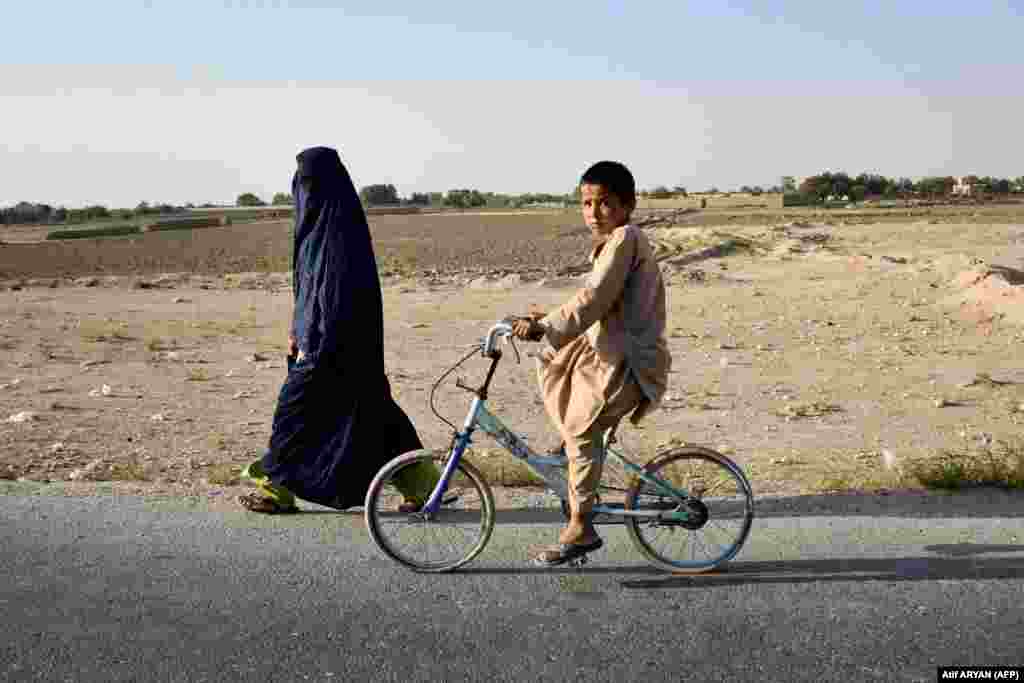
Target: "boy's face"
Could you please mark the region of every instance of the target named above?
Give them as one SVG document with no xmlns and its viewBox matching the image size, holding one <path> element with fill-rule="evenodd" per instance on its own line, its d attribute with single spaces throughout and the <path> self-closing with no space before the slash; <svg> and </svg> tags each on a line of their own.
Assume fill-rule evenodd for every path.
<svg viewBox="0 0 1024 683">
<path fill-rule="evenodd" d="M 602 185 L 585 183 L 580 186 L 582 212 L 586 224 L 591 231 L 592 237 L 602 242 L 616 228 L 626 224 L 633 207 L 623 204 L 619 197 L 611 193 Z"/>
</svg>

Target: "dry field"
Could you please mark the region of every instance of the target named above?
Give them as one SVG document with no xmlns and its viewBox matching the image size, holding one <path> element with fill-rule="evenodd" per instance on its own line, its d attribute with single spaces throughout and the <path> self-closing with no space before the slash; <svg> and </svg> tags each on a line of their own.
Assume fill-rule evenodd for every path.
<svg viewBox="0 0 1024 683">
<path fill-rule="evenodd" d="M 148 275 L 185 271 L 207 275 L 237 272 L 279 272 L 289 270 L 291 222 L 267 221 L 225 227 L 149 233 L 115 238 L 79 239 L 54 242 L 43 241 L 48 228 L 24 225 L 0 230 L 0 280 L 71 278 L 96 275 Z M 386 271 L 444 270 L 467 268 L 503 268 L 554 270 L 579 261 L 588 239 L 576 212 L 391 215 L 370 216 L 370 224 L 380 265 Z"/>
<path fill-rule="evenodd" d="M 668 279 L 673 370 L 666 404 L 641 429 L 623 429 L 625 447 L 641 460 L 669 440 L 704 443 L 727 451 L 748 470 L 758 494 L 919 487 L 919 464 L 974 453 L 1024 469 L 1012 448 L 1024 422 L 1024 303 L 1011 271 L 1003 288 L 988 274 L 991 264 L 1024 267 L 1024 211 L 1009 206 L 908 212 L 703 212 L 648 227 Z M 227 498 L 237 485 L 237 469 L 263 448 L 284 370 L 283 351 L 291 300 L 286 269 L 288 225 L 266 223 L 81 243 L 0 244 L 0 272 L 9 289 L 0 293 L 0 478 L 23 480 L 9 487 L 87 490 L 191 491 Z M 521 216 L 377 216 L 371 221 L 384 276 L 388 370 L 397 396 L 430 446 L 446 446 L 448 434 L 426 405 L 431 384 L 496 319 L 534 304 L 553 307 L 569 296 L 577 281 L 556 274 L 582 261 L 588 241 L 574 214 Z M 537 399 L 528 344 L 521 366 L 508 353 L 495 382 L 491 407 L 541 448 L 556 442 Z M 527 481 L 512 461 L 482 441 L 472 456 L 499 481 Z M 439 405 L 450 420 L 463 418 L 468 396 L 450 385 L 439 392 Z M 479 359 L 465 366 L 464 379 L 477 378 L 485 367 Z"/>
</svg>

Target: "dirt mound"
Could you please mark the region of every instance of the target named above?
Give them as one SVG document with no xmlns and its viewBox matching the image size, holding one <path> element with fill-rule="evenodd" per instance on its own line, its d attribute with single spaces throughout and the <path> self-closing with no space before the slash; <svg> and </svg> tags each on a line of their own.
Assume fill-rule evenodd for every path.
<svg viewBox="0 0 1024 683">
<path fill-rule="evenodd" d="M 998 265 L 984 265 L 970 270 L 960 272 L 953 281 L 953 286 L 961 290 L 941 302 L 946 306 L 958 308 L 960 314 L 964 319 L 983 324 L 988 323 L 996 319 L 1019 325 L 1024 325 L 1024 271 Z"/>
</svg>

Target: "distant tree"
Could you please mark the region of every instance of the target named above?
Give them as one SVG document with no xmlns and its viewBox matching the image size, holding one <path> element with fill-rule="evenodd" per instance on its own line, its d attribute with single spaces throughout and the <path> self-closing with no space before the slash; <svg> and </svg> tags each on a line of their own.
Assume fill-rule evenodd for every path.
<svg viewBox="0 0 1024 683">
<path fill-rule="evenodd" d="M 652 198 L 659 199 L 671 198 L 672 194 L 666 186 L 661 185 L 655 187 L 649 191 L 648 195 Z"/>
<path fill-rule="evenodd" d="M 914 186 L 914 190 L 919 193 L 927 196 L 936 197 L 942 197 L 950 194 L 956 182 L 950 175 L 946 177 L 925 177 L 920 179 Z"/>
<path fill-rule="evenodd" d="M 866 195 L 877 196 L 883 196 L 891 194 L 891 189 L 895 182 L 881 175 L 875 174 L 862 173 L 851 181 L 854 186 L 863 186 Z"/>
<path fill-rule="evenodd" d="M 740 187 L 739 192 L 748 194 L 752 194 L 754 189 L 750 186 L 745 185 Z"/>
<path fill-rule="evenodd" d="M 445 205 L 455 208 L 473 208 L 485 206 L 487 202 L 486 197 L 477 190 L 463 189 L 456 189 L 454 190 L 449 190 L 445 197 Z"/>
<path fill-rule="evenodd" d="M 236 205 L 242 207 L 253 207 L 264 206 L 265 204 L 258 196 L 250 192 L 239 195 L 236 201 Z"/>
<path fill-rule="evenodd" d="M 781 181 L 781 191 L 785 193 L 793 193 L 797 192 L 797 185 L 794 176 L 782 176 Z"/>
<path fill-rule="evenodd" d="M 86 207 L 83 210 L 85 216 L 87 220 L 105 219 L 110 217 L 110 211 L 105 207 L 101 205 L 92 205 Z"/>
<path fill-rule="evenodd" d="M 363 187 L 360 192 L 360 197 L 366 206 L 395 205 L 401 202 L 394 184 L 374 184 Z"/>
<path fill-rule="evenodd" d="M 274 193 L 272 200 L 272 205 L 278 206 L 285 205 L 290 205 L 294 203 L 292 195 L 287 193 L 279 193 Z"/>
<path fill-rule="evenodd" d="M 490 208 L 505 208 L 513 204 L 513 198 L 507 195 L 489 192 L 488 193 L 484 193 L 485 205 Z"/>
<path fill-rule="evenodd" d="M 676 194 L 681 195 L 686 198 L 687 194 L 687 189 L 683 186 L 678 185 L 673 187 L 673 193 Z"/>
<path fill-rule="evenodd" d="M 423 206 L 427 206 L 431 203 L 429 194 L 425 193 L 413 193 L 408 200 L 409 205 Z"/>
<path fill-rule="evenodd" d="M 1020 176 L 1013 181 L 1013 191 L 1019 193 L 1024 192 L 1024 176 Z"/>
</svg>

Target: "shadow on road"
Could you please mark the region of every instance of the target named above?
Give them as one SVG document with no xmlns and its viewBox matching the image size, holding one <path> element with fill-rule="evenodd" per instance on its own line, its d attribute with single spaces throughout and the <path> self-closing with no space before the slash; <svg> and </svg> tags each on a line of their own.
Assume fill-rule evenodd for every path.
<svg viewBox="0 0 1024 683">
<path fill-rule="evenodd" d="M 991 488 L 981 488 L 950 492 L 895 492 L 888 494 L 862 494 L 858 493 L 783 497 L 755 497 L 755 516 L 761 518 L 824 516 L 858 516 L 928 518 L 1024 518 L 1024 490 L 1011 490 Z"/>
<path fill-rule="evenodd" d="M 724 571 L 702 575 L 674 575 L 657 578 L 629 580 L 620 583 L 624 588 L 653 590 L 778 583 L 790 584 L 849 581 L 860 582 L 877 581 L 974 580 L 1024 579 L 1024 545 L 960 545 L 928 546 L 927 550 L 960 557 L 846 558 L 768 562 L 738 562 L 727 567 Z M 988 553 L 1020 553 L 1015 557 L 979 558 L 974 556 Z"/>
</svg>

